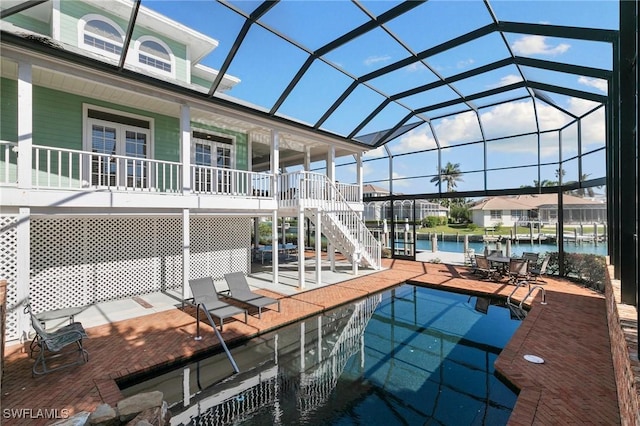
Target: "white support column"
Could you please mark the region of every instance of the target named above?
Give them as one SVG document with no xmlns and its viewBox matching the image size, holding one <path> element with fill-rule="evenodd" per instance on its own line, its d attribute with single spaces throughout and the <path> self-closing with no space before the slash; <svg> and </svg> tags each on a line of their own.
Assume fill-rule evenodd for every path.
<svg viewBox="0 0 640 426">
<path fill-rule="evenodd" d="M 190 112 L 190 107 L 186 105 L 181 105 L 180 112 L 180 126 L 181 148 L 182 176 L 182 188 L 183 194 L 188 194 L 192 191 L 191 172 L 191 135 Z"/>
<path fill-rule="evenodd" d="M 190 297 L 190 292 L 188 284 L 190 277 L 190 214 L 189 209 L 183 209 L 182 214 L 183 242 L 182 240 L 183 248 L 182 264 L 183 268 L 183 279 L 182 296 L 183 300 Z"/>
<path fill-rule="evenodd" d="M 358 201 L 361 202 L 363 201 L 363 164 L 362 157 L 363 157 L 362 153 L 357 153 L 355 157 L 356 157 L 356 165 L 358 192 Z"/>
<path fill-rule="evenodd" d="M 328 148 L 326 164 L 327 176 L 330 182 L 335 183 L 335 146 L 331 146 Z M 327 255 L 330 261 L 330 270 L 335 273 L 335 249 L 333 245 L 328 241 L 327 248 Z"/>
<path fill-rule="evenodd" d="M 300 232 L 299 228 L 298 237 L 298 279 L 299 283 L 298 286 L 301 290 L 305 288 L 305 261 L 304 238 L 304 232 Z M 301 207 L 298 214 L 298 223 L 302 224 L 305 218 L 304 211 Z"/>
<path fill-rule="evenodd" d="M 279 267 L 278 244 L 279 244 L 278 237 L 278 211 L 274 210 L 272 213 L 272 239 L 271 243 L 272 247 L 272 264 L 273 284 L 278 284 L 279 280 Z"/>
<path fill-rule="evenodd" d="M 279 165 L 279 134 L 277 130 L 271 130 L 271 157 L 270 155 L 271 162 L 270 167 L 273 178 L 271 192 L 272 190 L 272 196 L 277 199 L 278 195 L 278 187 Z"/>
<path fill-rule="evenodd" d="M 277 130 L 271 130 L 271 158 L 271 171 L 273 178 L 271 189 L 271 196 L 278 200 L 279 162 L 279 134 Z M 272 264 L 273 284 L 278 284 L 279 280 L 278 243 L 278 228 L 277 224 L 278 220 L 278 211 L 277 209 L 272 212 Z"/>
<path fill-rule="evenodd" d="M 304 162 L 303 167 L 304 165 L 304 171 L 310 172 L 309 171 L 311 170 L 311 154 L 310 149 L 312 149 L 308 146 L 306 146 L 304 156 Z"/>
<path fill-rule="evenodd" d="M 27 340 L 30 324 L 30 319 L 24 312 L 22 303 L 26 301 L 29 296 L 30 272 L 30 208 L 20 208 L 17 220 L 17 262 L 16 266 L 17 284 L 17 296 L 18 306 L 15 307 L 18 313 L 18 332 L 20 336 L 20 341 Z"/>
<path fill-rule="evenodd" d="M 322 281 L 322 247 L 321 243 L 322 235 L 322 226 L 321 211 L 322 210 L 318 209 L 316 215 L 315 240 L 316 266 L 316 285 L 321 285 Z"/>
<path fill-rule="evenodd" d="M 32 64 L 19 61 L 18 66 L 18 121 L 17 125 L 18 147 L 18 187 L 22 189 L 32 189 L 32 160 L 33 108 L 32 83 Z"/>
<path fill-rule="evenodd" d="M 327 174 L 328 177 L 331 182 L 335 182 L 335 146 L 331 146 L 328 148 L 326 164 Z"/>
<path fill-rule="evenodd" d="M 357 276 L 358 274 L 358 262 L 357 258 L 359 257 L 359 253 L 354 253 L 352 256 L 352 270 L 353 274 Z"/>
</svg>

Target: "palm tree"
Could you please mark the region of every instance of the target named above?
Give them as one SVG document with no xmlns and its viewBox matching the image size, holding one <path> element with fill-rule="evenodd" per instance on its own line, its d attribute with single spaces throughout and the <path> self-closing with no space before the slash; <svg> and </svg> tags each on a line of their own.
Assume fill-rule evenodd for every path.
<svg viewBox="0 0 640 426">
<path fill-rule="evenodd" d="M 574 195 L 581 197 L 583 197 L 587 196 L 592 198 L 595 194 L 593 187 L 589 187 L 587 188 L 581 188 L 577 189 L 574 191 Z M 580 180 L 580 182 L 586 181 L 590 175 L 591 174 L 582 174 Z"/>
<path fill-rule="evenodd" d="M 447 192 L 454 192 L 456 187 L 457 183 L 463 181 L 461 177 L 462 173 L 460 170 L 460 164 L 458 163 L 452 164 L 451 162 L 447 162 L 447 164 L 440 171 L 439 175 L 432 178 L 430 182 L 435 183 L 437 187 L 441 182 L 446 183 Z"/>
</svg>

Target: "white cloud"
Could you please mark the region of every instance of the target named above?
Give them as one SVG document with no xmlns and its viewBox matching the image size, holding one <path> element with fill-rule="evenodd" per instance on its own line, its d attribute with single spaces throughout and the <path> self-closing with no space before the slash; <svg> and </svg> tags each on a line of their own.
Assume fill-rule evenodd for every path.
<svg viewBox="0 0 640 426">
<path fill-rule="evenodd" d="M 393 154 L 412 152 L 429 149 L 436 148 L 436 143 L 431 133 L 426 126 L 421 126 L 412 130 L 399 138 L 397 142 L 392 142 L 390 148 Z"/>
<path fill-rule="evenodd" d="M 599 103 L 581 98 L 577 98 L 571 97 L 568 102 L 568 110 L 577 115 L 582 115 L 592 110 L 597 107 Z"/>
<path fill-rule="evenodd" d="M 608 92 L 608 85 L 606 80 L 581 76 L 578 79 L 578 83 L 582 84 L 586 86 L 595 88 L 605 94 Z"/>
<path fill-rule="evenodd" d="M 391 60 L 391 56 L 387 55 L 383 55 L 379 56 L 370 56 L 363 61 L 366 66 L 370 66 L 375 64 L 379 62 L 387 62 Z"/>
<path fill-rule="evenodd" d="M 384 146 L 383 146 L 378 147 L 378 148 L 367 151 L 363 154 L 363 158 L 366 159 L 371 159 L 385 157 L 387 156 L 386 150 L 385 150 Z"/>
<path fill-rule="evenodd" d="M 456 66 L 458 69 L 462 69 L 467 67 L 471 65 L 475 62 L 475 60 L 471 58 L 463 60 L 457 62 Z"/>
<path fill-rule="evenodd" d="M 451 117 L 444 118 L 434 126 L 434 130 L 437 136 L 441 147 L 457 143 L 467 142 L 481 140 L 482 138 L 476 114 L 473 112 L 464 112 Z"/>
<path fill-rule="evenodd" d="M 501 78 L 498 84 L 491 87 L 501 87 L 505 86 L 522 81 L 522 77 L 520 75 L 514 74 L 510 74 Z"/>
<path fill-rule="evenodd" d="M 570 47 L 570 45 L 566 43 L 560 43 L 554 46 L 547 43 L 547 39 L 545 36 L 533 35 L 528 35 L 520 38 L 513 43 L 511 47 L 516 54 L 529 55 L 539 55 L 556 56 L 565 53 Z"/>
</svg>

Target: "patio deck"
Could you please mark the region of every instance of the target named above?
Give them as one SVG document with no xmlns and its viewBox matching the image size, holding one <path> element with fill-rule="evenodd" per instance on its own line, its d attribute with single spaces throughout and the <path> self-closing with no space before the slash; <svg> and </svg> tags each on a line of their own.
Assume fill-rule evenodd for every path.
<svg viewBox="0 0 640 426">
<path fill-rule="evenodd" d="M 606 317 L 605 296 L 566 281 L 545 277 L 548 305 L 540 305 L 538 296 L 528 316 L 497 360 L 496 369 L 521 390 L 509 424 L 621 424 Z M 66 410 L 70 413 L 91 410 L 103 401 L 113 405 L 122 397 L 115 380 L 132 375 L 142 375 L 160 367 L 176 364 L 193 356 L 211 351 L 219 344 L 207 324 L 200 328 L 205 338 L 195 341 L 196 327 L 193 309 L 168 309 L 140 317 L 87 328 L 90 338 L 85 343 L 90 355 L 88 364 L 35 378 L 31 377 L 32 361 L 27 354 L 28 344 L 7 347 L 2 385 L 2 411 L 31 409 Z M 393 260 L 385 260 L 386 270 L 349 279 L 343 282 L 286 296 L 267 289 L 258 290 L 263 294 L 281 299 L 281 313 L 265 309 L 261 320 L 249 315 L 248 324 L 232 320 L 226 321 L 223 336 L 227 342 L 247 338 L 346 302 L 407 282 L 438 288 L 468 292 L 480 295 L 508 295 L 514 288 L 506 283 L 479 281 L 464 266 Z M 19 418 L 3 415 L 4 424 L 47 424 L 51 420 Z M 531 364 L 523 359 L 523 354 L 534 354 L 544 358 L 545 364 Z M 523 296 L 524 289 L 516 295 Z"/>
</svg>

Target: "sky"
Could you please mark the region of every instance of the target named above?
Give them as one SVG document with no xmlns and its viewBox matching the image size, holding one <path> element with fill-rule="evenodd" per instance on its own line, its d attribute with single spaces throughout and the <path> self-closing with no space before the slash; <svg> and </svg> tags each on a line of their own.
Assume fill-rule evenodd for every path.
<svg viewBox="0 0 640 426">
<path fill-rule="evenodd" d="M 436 148 L 436 139 L 442 149 L 439 164 L 458 163 L 464 174 L 457 190 L 483 190 L 485 185 L 483 168 L 498 169 L 487 173 L 486 189 L 515 188 L 538 181 L 538 160 L 542 164 L 540 180 L 555 180 L 558 158 L 571 159 L 578 154 L 578 124 L 571 125 L 560 133 L 556 131 L 572 122 L 572 117 L 540 100 L 523 99 L 489 107 L 481 106 L 528 95 L 522 88 L 477 101 L 480 123 L 474 112 L 462 112 L 464 103 L 422 114 L 432 124 L 420 126 L 388 144 L 393 159 L 394 192 L 423 193 L 437 190 L 431 179 L 438 169 L 438 151 L 406 154 Z M 411 12 L 388 22 L 387 28 L 398 40 L 379 28 L 325 54 L 322 61 L 316 60 L 276 112 L 313 125 L 354 80 L 360 77 L 410 56 L 410 50 L 420 52 L 491 23 L 491 15 L 482 1 L 431 0 L 414 8 Z M 314 51 L 370 19 L 365 12 L 349 1 L 281 1 L 260 20 L 263 24 L 296 41 L 300 46 L 294 46 L 257 25 L 252 25 L 227 72 L 241 80 L 228 94 L 267 109 L 271 108 L 308 57 L 304 49 Z M 497 33 L 491 33 L 476 40 L 428 57 L 425 63 L 414 63 L 369 81 L 371 88 L 360 85 L 322 125 L 323 129 L 346 136 L 384 100 L 383 94 L 392 95 L 438 80 L 437 74 L 448 77 L 509 57 L 509 50 L 519 56 L 612 70 L 612 52 L 610 44 L 532 35 L 507 33 L 504 39 Z M 618 1 L 506 1 L 490 2 L 493 13 L 501 21 L 611 29 L 618 29 Z M 142 0 L 143 5 L 211 37 L 219 42 L 218 47 L 200 62 L 217 70 L 221 67 L 244 22 L 243 18 L 223 5 L 210 1 Z M 392 127 L 413 109 L 492 89 L 523 80 L 517 67 L 511 65 L 416 95 L 399 98 L 401 105 L 392 102 L 357 134 L 362 135 Z M 578 116 L 594 111 L 581 120 L 582 148 L 582 173 L 591 179 L 604 176 L 604 109 L 592 101 L 543 92 L 554 104 Z M 520 67 L 526 79 L 602 95 L 607 93 L 606 81 L 528 67 Z M 365 180 L 386 188 L 390 170 L 386 151 L 379 149 L 365 154 Z M 355 182 L 355 167 L 351 158 L 338 159 L 337 179 L 344 182 Z M 394 1 L 362 1 L 361 6 L 376 17 L 400 2 Z M 482 140 L 482 130 L 488 139 L 536 132 L 536 113 L 541 131 L 552 131 L 541 135 L 539 149 L 537 135 L 521 136 L 487 143 L 486 155 L 482 144 L 469 144 Z M 565 181 L 578 180 L 578 159 L 564 163 Z M 251 13 L 260 3 L 253 1 L 230 1 L 236 7 Z M 562 137 L 562 152 L 557 146 Z"/>
</svg>

